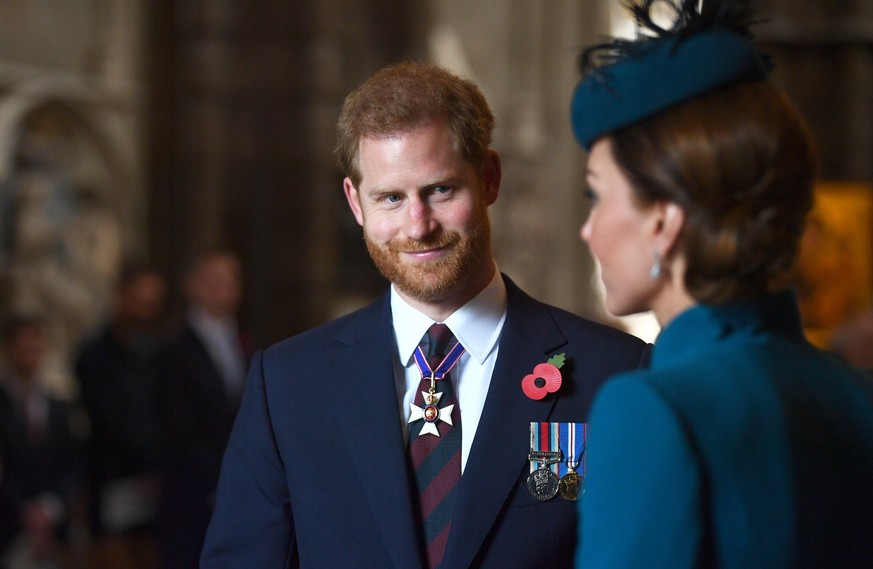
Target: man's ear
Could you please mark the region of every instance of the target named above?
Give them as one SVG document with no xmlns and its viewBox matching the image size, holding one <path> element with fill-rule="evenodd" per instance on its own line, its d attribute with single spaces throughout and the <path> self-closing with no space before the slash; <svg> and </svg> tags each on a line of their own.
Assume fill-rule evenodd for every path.
<svg viewBox="0 0 873 569">
<path fill-rule="evenodd" d="M 360 202 L 360 198 L 357 190 L 354 186 L 350 178 L 346 177 L 343 182 L 343 190 L 350 208 L 357 222 L 361 226 L 363 226 L 363 217 Z"/>
<path fill-rule="evenodd" d="M 666 201 L 660 201 L 655 206 L 658 216 L 658 220 L 656 226 L 656 241 L 657 249 L 665 259 L 672 253 L 676 246 L 680 235 L 684 226 L 686 215 L 684 209 L 674 202 Z"/>
<path fill-rule="evenodd" d="M 498 153 L 492 149 L 488 149 L 486 155 L 482 168 L 482 178 L 484 182 L 484 190 L 486 202 L 489 206 L 495 202 L 498 196 L 502 177 L 502 168 L 501 159 Z"/>
</svg>

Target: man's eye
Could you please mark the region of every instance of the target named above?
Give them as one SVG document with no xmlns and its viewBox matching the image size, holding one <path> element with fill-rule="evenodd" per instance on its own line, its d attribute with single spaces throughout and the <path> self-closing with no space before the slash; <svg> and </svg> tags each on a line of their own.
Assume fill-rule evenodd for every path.
<svg viewBox="0 0 873 569">
<path fill-rule="evenodd" d="M 389 203 L 398 203 L 401 199 L 402 198 L 398 195 L 394 194 L 395 195 L 388 195 L 383 199 Z"/>
<path fill-rule="evenodd" d="M 597 194 L 593 190 L 589 188 L 584 188 L 583 193 L 584 197 L 593 205 L 597 203 L 598 199 Z"/>
<path fill-rule="evenodd" d="M 434 186 L 433 191 L 435 194 L 447 194 L 451 192 L 452 191 L 452 187 L 448 185 L 442 185 L 438 186 Z"/>
</svg>

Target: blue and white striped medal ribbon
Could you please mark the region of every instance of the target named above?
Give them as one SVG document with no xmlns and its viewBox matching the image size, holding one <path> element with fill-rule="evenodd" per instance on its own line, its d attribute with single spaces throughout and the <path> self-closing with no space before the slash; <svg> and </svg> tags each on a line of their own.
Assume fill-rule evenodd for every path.
<svg viewBox="0 0 873 569">
<path fill-rule="evenodd" d="M 561 442 L 567 446 L 566 459 L 563 465 L 565 469 L 559 482 L 559 492 L 564 499 L 571 501 L 576 501 L 584 491 L 585 452 L 587 441 L 587 423 L 561 423 Z"/>
</svg>

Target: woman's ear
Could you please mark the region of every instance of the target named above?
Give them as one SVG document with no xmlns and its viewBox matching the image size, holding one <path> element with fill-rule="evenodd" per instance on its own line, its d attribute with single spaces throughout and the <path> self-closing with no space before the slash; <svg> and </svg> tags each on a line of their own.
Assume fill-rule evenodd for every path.
<svg viewBox="0 0 873 569">
<path fill-rule="evenodd" d="M 664 259 L 673 253 L 684 225 L 686 216 L 684 209 L 674 202 L 666 201 L 660 201 L 655 206 L 657 211 L 658 219 L 655 236 L 657 249 Z"/>
</svg>

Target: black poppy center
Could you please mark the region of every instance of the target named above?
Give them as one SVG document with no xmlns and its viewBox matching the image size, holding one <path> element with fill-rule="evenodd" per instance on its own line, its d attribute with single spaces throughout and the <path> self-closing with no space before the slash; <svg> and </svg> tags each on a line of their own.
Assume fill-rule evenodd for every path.
<svg viewBox="0 0 873 569">
<path fill-rule="evenodd" d="M 546 381 L 545 379 L 541 377 L 537 377 L 534 381 L 534 385 L 538 388 L 542 388 L 546 385 Z"/>
</svg>

